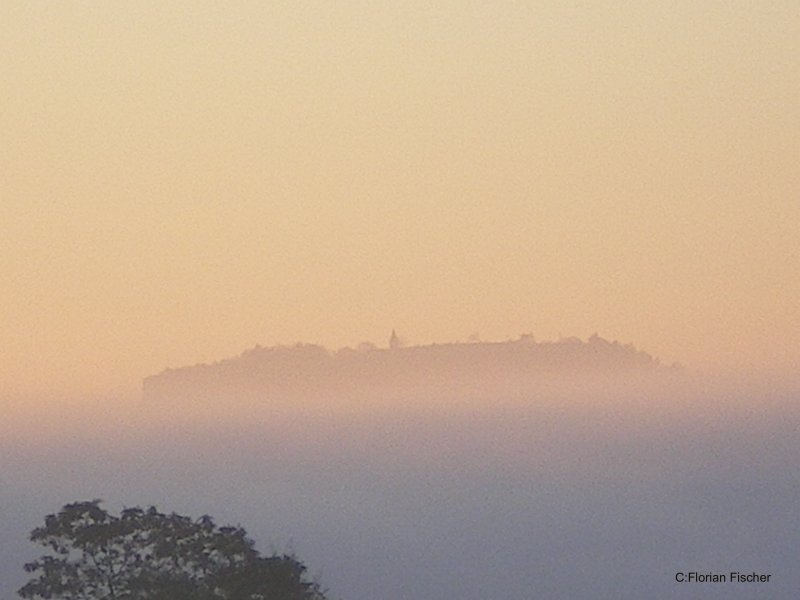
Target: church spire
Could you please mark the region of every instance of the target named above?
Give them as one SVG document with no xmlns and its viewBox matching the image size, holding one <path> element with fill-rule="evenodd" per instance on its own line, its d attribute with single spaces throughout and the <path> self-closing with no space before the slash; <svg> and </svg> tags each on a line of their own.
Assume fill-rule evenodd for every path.
<svg viewBox="0 0 800 600">
<path fill-rule="evenodd" d="M 395 330 L 393 328 L 389 341 L 389 348 L 392 349 L 398 349 L 400 346 L 400 340 L 397 335 Z"/>
</svg>

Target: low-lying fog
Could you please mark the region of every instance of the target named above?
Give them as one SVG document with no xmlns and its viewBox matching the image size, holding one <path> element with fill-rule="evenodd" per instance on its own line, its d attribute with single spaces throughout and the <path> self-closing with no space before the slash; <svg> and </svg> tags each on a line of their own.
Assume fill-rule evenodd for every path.
<svg viewBox="0 0 800 600">
<path fill-rule="evenodd" d="M 27 578 L 21 565 L 40 552 L 26 540 L 28 532 L 68 501 L 103 498 L 110 509 L 142 504 L 243 525 L 263 551 L 294 551 L 337 599 L 348 600 L 625 599 L 658 598 L 796 598 L 800 583 L 797 564 L 800 538 L 800 455 L 797 386 L 721 384 L 686 375 L 648 387 L 580 386 L 498 397 L 416 397 L 383 402 L 359 400 L 276 406 L 220 398 L 216 403 L 167 405 L 115 398 L 92 401 L 5 401 L 0 444 L 0 598 L 10 599 Z M 678 584 L 674 575 L 678 571 L 772 573 L 769 584 Z"/>
</svg>

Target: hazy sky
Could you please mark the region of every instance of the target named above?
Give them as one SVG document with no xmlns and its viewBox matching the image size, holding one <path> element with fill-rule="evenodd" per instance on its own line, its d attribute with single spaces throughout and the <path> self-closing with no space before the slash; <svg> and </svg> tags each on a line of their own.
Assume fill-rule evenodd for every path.
<svg viewBox="0 0 800 600">
<path fill-rule="evenodd" d="M 287 2 L 42 2 L 3 0 L 0 17 L 0 392 L 83 391 L 136 386 L 141 377 L 174 366 L 231 356 L 255 344 L 314 342 L 336 347 L 370 340 L 384 344 L 392 327 L 415 343 L 461 340 L 478 331 L 484 339 L 505 339 L 529 331 L 541 339 L 598 333 L 699 368 L 788 369 L 800 362 L 800 6 L 795 0 L 702 2 Z"/>
</svg>

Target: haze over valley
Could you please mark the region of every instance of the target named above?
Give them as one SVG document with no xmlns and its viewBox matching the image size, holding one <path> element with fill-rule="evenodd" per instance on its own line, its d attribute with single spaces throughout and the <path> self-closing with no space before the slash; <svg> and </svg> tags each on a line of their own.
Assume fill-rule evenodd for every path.
<svg viewBox="0 0 800 600">
<path fill-rule="evenodd" d="M 32 576 L 22 566 L 44 550 L 28 542 L 30 532 L 68 503 L 101 499 L 111 515 L 133 505 L 244 526 L 264 553 L 295 552 L 334 600 L 796 599 L 800 540 L 800 168 L 800 4 L 797 0 L 636 2 L 322 1 L 47 2 L 4 0 L 0 4 L 0 592 L 0 600 L 11 600 Z M 676 573 L 770 573 L 768 583 L 680 583 Z"/>
<path fill-rule="evenodd" d="M 525 336 L 510 341 L 385 348 L 370 345 L 330 352 L 314 344 L 251 349 L 230 360 L 166 371 L 145 380 L 144 397 L 51 402 L 47 410 L 11 412 L 2 426 L 0 499 L 3 505 L 0 589 L 6 598 L 25 581 L 21 565 L 35 551 L 24 543 L 26 531 L 64 499 L 102 497 L 112 508 L 153 503 L 186 514 L 208 514 L 245 526 L 265 551 L 296 551 L 336 598 L 483 599 L 500 593 L 505 598 L 638 597 L 695 598 L 694 589 L 675 586 L 674 573 L 683 570 L 762 570 L 773 574 L 769 598 L 791 598 L 799 580 L 794 564 L 798 510 L 797 387 L 724 379 L 666 365 L 634 347 L 599 338 L 538 342 Z M 751 586 L 703 589 L 703 598 L 753 598 Z"/>
</svg>

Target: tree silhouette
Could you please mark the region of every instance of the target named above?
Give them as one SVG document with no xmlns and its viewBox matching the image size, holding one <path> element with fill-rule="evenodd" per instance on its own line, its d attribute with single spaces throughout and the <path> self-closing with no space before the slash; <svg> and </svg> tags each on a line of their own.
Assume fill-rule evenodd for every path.
<svg viewBox="0 0 800 600">
<path fill-rule="evenodd" d="M 242 528 L 216 525 L 210 516 L 195 519 L 177 514 L 163 514 L 154 507 L 124 509 L 118 517 L 109 513 L 96 500 L 67 504 L 58 514 L 46 516 L 45 525 L 32 530 L 31 540 L 48 548 L 48 553 L 24 568 L 36 576 L 17 592 L 22 598 L 50 600 L 326 600 L 317 584 L 306 580 L 306 567 L 292 555 L 262 557 Z"/>
</svg>

